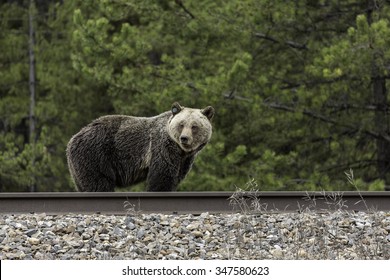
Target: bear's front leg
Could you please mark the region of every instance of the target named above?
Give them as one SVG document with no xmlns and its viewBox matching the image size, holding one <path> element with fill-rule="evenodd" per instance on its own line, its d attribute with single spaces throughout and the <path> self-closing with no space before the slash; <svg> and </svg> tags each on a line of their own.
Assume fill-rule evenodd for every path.
<svg viewBox="0 0 390 280">
<path fill-rule="evenodd" d="M 147 191 L 150 192 L 166 192 L 175 191 L 178 185 L 179 181 L 178 174 L 178 170 L 175 170 L 175 168 L 161 168 L 161 165 L 158 169 L 151 167 L 148 174 L 147 179 Z"/>
<path fill-rule="evenodd" d="M 186 176 L 191 169 L 195 158 L 195 156 L 190 156 L 186 158 L 185 158 L 181 166 L 179 173 L 179 179 L 178 183 L 180 183 Z"/>
</svg>

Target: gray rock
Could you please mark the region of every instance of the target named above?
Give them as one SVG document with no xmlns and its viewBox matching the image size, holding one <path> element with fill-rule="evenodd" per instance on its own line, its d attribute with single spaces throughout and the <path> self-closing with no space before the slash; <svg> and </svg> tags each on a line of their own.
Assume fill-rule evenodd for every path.
<svg viewBox="0 0 390 280">
<path fill-rule="evenodd" d="M 142 229 L 139 229 L 137 233 L 137 237 L 138 239 L 142 239 L 145 235 L 145 233 L 144 229 L 140 228 Z"/>
<path fill-rule="evenodd" d="M 26 231 L 25 234 L 30 237 L 31 237 L 38 232 L 38 229 L 30 229 Z"/>
<path fill-rule="evenodd" d="M 0 259 L 216 259 L 373 259 L 390 259 L 390 214 L 385 212 L 371 213 L 352 213 L 337 211 L 328 213 L 281 213 L 253 215 L 231 214 L 217 215 L 203 212 L 200 216 L 187 215 L 137 214 L 133 216 L 77 215 L 73 214 L 52 216 L 48 215 L 0 215 Z"/>
<path fill-rule="evenodd" d="M 130 222 L 127 224 L 127 228 L 131 230 L 135 229 L 136 227 L 134 223 Z"/>
</svg>

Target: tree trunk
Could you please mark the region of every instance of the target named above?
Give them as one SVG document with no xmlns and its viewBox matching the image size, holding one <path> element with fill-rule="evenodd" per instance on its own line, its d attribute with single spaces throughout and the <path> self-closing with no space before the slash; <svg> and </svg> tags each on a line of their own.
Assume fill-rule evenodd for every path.
<svg viewBox="0 0 390 280">
<path fill-rule="evenodd" d="M 33 16 L 34 10 L 34 1 L 30 0 L 29 13 L 29 83 L 30 99 L 29 122 L 29 141 L 32 146 L 34 146 L 35 140 L 35 117 L 34 113 L 35 105 L 35 83 L 36 85 L 35 76 L 35 63 L 34 48 L 35 44 L 34 35 Z M 32 173 L 31 176 L 30 192 L 36 191 L 36 187 L 34 175 Z M 34 168 L 35 162 L 35 152 L 33 148 L 31 162 L 32 168 Z"/>
<path fill-rule="evenodd" d="M 387 97 L 386 78 L 379 67 L 376 61 L 384 61 L 383 55 L 374 48 L 372 57 L 371 75 L 373 95 L 374 103 L 376 107 L 375 114 L 374 125 L 378 135 L 386 136 L 390 136 L 388 113 Z M 383 137 L 379 137 L 376 141 L 377 167 L 378 177 L 384 181 L 386 185 L 390 185 L 390 142 Z M 379 8 L 376 3 L 376 1 L 368 0 L 367 19 L 369 25 L 371 26 L 372 22 L 372 14 L 374 10 Z"/>
<path fill-rule="evenodd" d="M 385 77 L 379 75 L 375 76 L 379 72 L 375 64 L 373 67 L 373 73 L 374 75 L 372 81 L 373 85 L 373 89 L 374 101 L 376 105 L 377 110 L 375 112 L 375 124 L 378 134 L 383 135 L 389 135 L 388 115 L 387 112 L 388 108 L 387 101 L 387 96 L 386 81 Z M 379 178 L 385 181 L 386 185 L 390 185 L 390 142 L 385 139 L 381 138 L 376 140 L 377 152 L 377 167 Z"/>
</svg>

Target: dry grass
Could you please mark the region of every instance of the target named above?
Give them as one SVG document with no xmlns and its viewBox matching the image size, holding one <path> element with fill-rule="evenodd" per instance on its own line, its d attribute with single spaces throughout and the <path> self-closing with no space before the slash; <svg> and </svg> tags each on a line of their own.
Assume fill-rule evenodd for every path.
<svg viewBox="0 0 390 280">
<path fill-rule="evenodd" d="M 262 204 L 256 181 L 251 181 L 242 189 L 237 189 L 230 199 L 232 205 L 241 211 L 242 217 L 237 228 L 230 231 L 226 238 L 227 248 L 231 252 L 230 256 L 234 258 L 247 257 L 243 252 L 240 256 L 238 252 L 253 251 L 261 252 L 261 256 L 265 259 L 330 259 L 334 260 L 347 259 L 390 259 L 390 214 L 377 211 L 368 207 L 362 196 L 360 203 L 365 203 L 366 211 L 357 213 L 348 211 L 342 192 L 323 193 L 321 199 L 325 200 L 328 209 L 322 213 L 315 212 L 318 195 L 312 197 L 308 192 L 306 200 L 310 204 L 296 213 L 278 213 L 278 209 L 268 209 L 268 205 Z M 351 169 L 346 175 L 349 183 L 360 193 Z M 244 242 L 249 239 L 250 243 Z"/>
</svg>

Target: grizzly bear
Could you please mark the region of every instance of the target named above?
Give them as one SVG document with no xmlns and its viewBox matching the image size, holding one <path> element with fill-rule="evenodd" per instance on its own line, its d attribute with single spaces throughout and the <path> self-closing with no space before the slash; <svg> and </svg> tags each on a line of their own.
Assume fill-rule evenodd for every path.
<svg viewBox="0 0 390 280">
<path fill-rule="evenodd" d="M 212 132 L 211 120 L 214 114 L 214 107 L 208 106 L 203 109 L 195 109 L 183 107 L 176 101 L 169 111 L 153 117 L 139 117 L 120 115 L 111 115 L 100 117 L 82 129 L 69 140 L 66 152 L 70 172 L 78 191 L 91 192 L 112 192 L 117 187 L 127 187 L 146 180 L 147 184 L 147 191 L 161 192 L 166 191 L 175 191 L 178 185 L 190 170 L 197 154 L 210 140 Z"/>
</svg>

